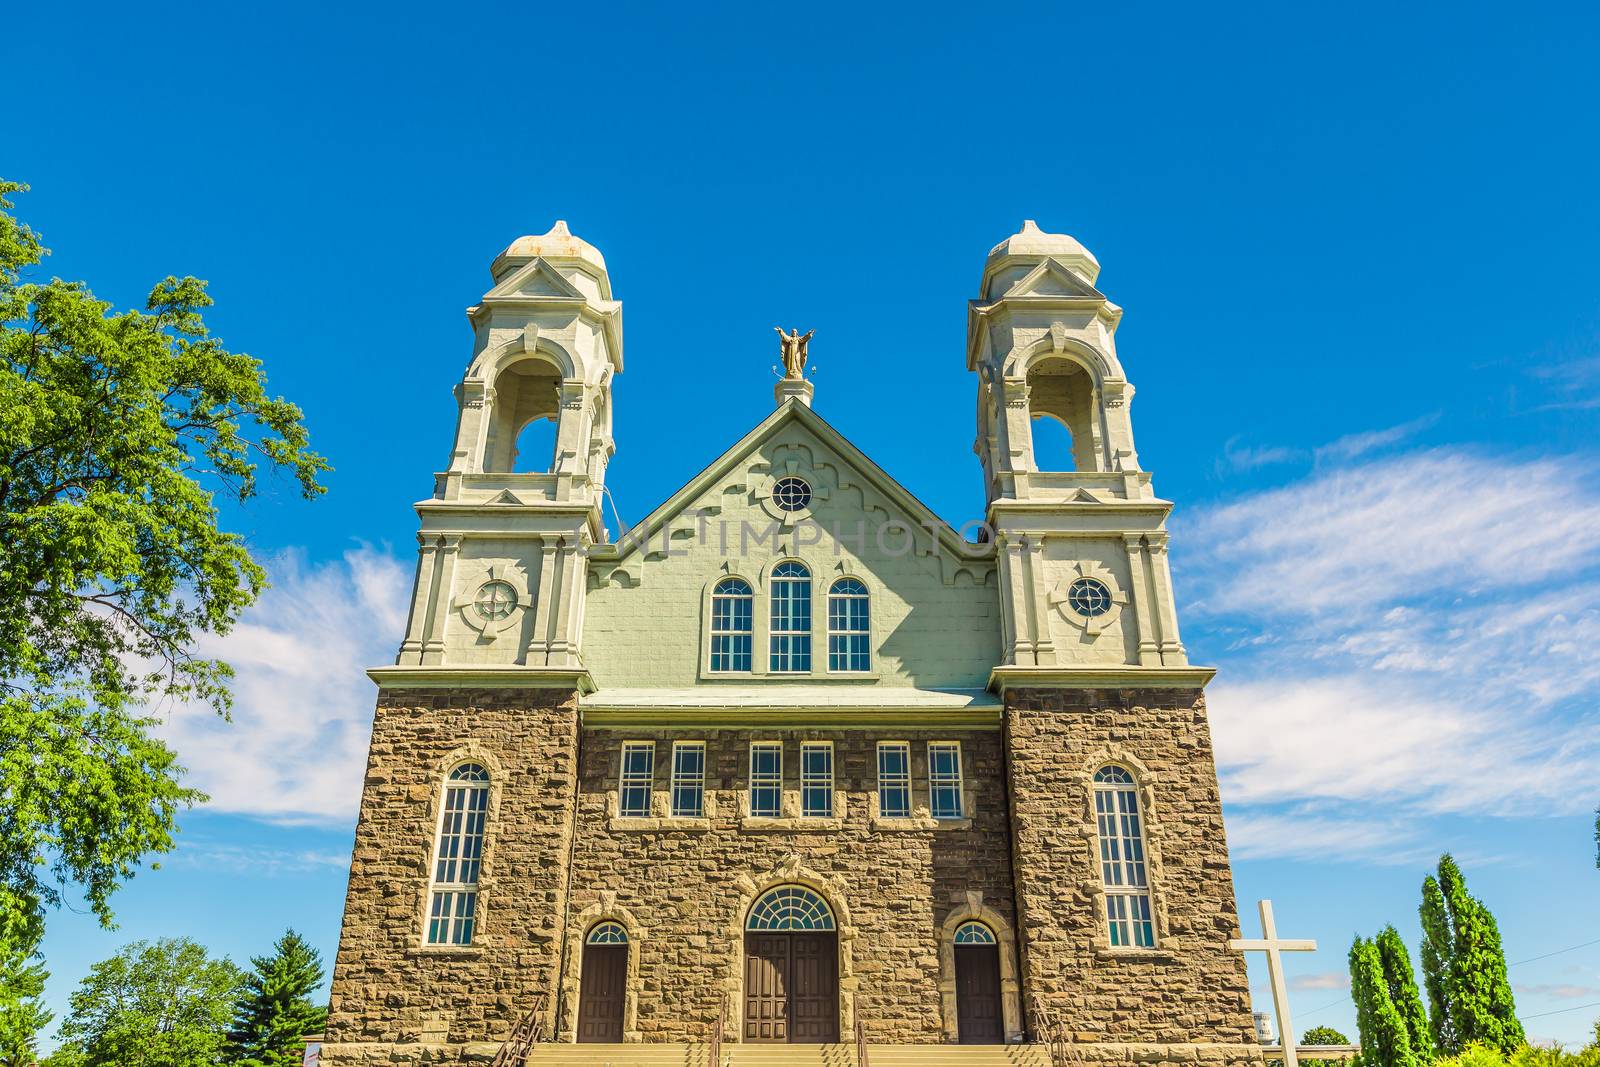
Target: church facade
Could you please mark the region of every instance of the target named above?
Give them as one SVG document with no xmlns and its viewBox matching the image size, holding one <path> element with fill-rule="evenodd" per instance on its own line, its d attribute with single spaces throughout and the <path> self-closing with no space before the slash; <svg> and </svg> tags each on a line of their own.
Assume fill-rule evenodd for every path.
<svg viewBox="0 0 1600 1067">
<path fill-rule="evenodd" d="M 1086 1061 L 1258 1063 L 1243 961 L 1227 947 L 1238 926 L 1203 693 L 1213 671 L 1189 664 L 1179 633 L 1167 559 L 1167 513 L 1134 449 L 1127 381 L 1113 341 L 1122 311 L 1095 288 L 1099 264 L 1079 242 L 1029 224 L 989 252 L 969 315 L 965 359 L 977 389 L 976 446 L 987 494 L 983 523 L 952 530 L 815 411 L 804 367 L 809 335 L 783 334 L 784 375 L 772 413 L 623 536 L 608 531 L 601 506 L 613 447 L 611 385 L 623 368 L 621 314 L 601 253 L 559 224 L 545 235 L 520 238 L 493 261 L 493 287 L 469 313 L 475 344 L 461 383 L 455 445 L 421 516 L 414 598 L 396 664 L 370 671 L 379 688 L 323 1056 L 330 1066 L 486 1061 L 525 1017 L 538 1021 L 544 1056 L 557 1047 L 704 1045 L 718 1029 L 729 1048 L 755 1044 L 1026 1045 L 1055 1040 Z M 519 458 L 519 436 L 540 419 L 554 424 L 553 454 Z M 1071 445 L 1052 455 L 1034 433 L 1047 427 Z"/>
</svg>

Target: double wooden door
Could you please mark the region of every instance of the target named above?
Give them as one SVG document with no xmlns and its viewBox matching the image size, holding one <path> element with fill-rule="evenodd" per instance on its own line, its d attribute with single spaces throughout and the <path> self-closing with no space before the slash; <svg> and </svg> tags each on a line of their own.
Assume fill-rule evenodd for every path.
<svg viewBox="0 0 1600 1067">
<path fill-rule="evenodd" d="M 1002 1044 L 1004 1037 L 998 953 L 997 946 L 990 944 L 959 944 L 954 946 L 959 1042 L 963 1044 Z"/>
<path fill-rule="evenodd" d="M 577 1041 L 582 1042 L 618 1043 L 623 1040 L 628 944 L 587 944 L 583 949 L 577 1029 Z"/>
<path fill-rule="evenodd" d="M 831 1043 L 839 1040 L 838 1013 L 837 943 L 836 933 L 750 933 L 746 934 L 744 1041 L 751 1042 Z"/>
</svg>

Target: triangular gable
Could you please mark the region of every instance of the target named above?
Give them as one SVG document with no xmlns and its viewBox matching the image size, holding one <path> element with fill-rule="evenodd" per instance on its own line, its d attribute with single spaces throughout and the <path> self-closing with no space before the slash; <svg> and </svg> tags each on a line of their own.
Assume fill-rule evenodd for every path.
<svg viewBox="0 0 1600 1067">
<path fill-rule="evenodd" d="M 941 547 L 961 561 L 979 560 L 992 555 L 993 545 L 969 545 L 945 522 L 807 405 L 792 400 L 782 405 L 626 533 L 622 540 L 628 547 L 625 555 L 650 552 L 650 545 L 659 545 L 661 528 L 676 518 L 731 472 L 742 466 L 756 450 L 791 421 L 799 422 L 850 467 L 924 529 L 936 529 Z"/>
<path fill-rule="evenodd" d="M 1007 298 L 1027 296 L 1083 298 L 1101 300 L 1106 299 L 1095 287 L 1078 276 L 1056 260 L 1047 258 L 1016 283 L 1004 294 Z"/>
<path fill-rule="evenodd" d="M 566 300 L 574 299 L 583 300 L 585 296 L 553 267 L 541 258 L 535 258 L 508 277 L 487 294 L 486 298 L 519 296 L 524 297 L 542 297 Z"/>
</svg>

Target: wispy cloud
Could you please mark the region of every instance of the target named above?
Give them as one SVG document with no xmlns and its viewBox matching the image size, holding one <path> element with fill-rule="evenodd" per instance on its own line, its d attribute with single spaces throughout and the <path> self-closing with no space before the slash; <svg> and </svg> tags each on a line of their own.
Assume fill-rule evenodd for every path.
<svg viewBox="0 0 1600 1067">
<path fill-rule="evenodd" d="M 346 821 L 354 816 L 361 786 L 375 690 L 363 670 L 391 660 L 401 634 L 412 575 L 395 557 L 367 547 L 322 564 L 308 565 L 299 554 L 286 555 L 268 565 L 274 584 L 228 636 L 207 639 L 200 650 L 231 663 L 236 671 L 232 720 L 225 722 L 204 708 L 182 707 L 170 711 L 163 730 L 190 771 L 189 782 L 211 794 L 210 809 L 280 820 Z"/>
<path fill-rule="evenodd" d="M 1354 433 L 1341 437 L 1330 443 L 1314 450 L 1314 457 L 1320 463 L 1324 462 L 1350 460 L 1404 441 L 1438 421 L 1439 413 L 1433 413 L 1405 423 L 1384 429 Z"/>
<path fill-rule="evenodd" d="M 1600 766 L 1600 492 L 1583 458 L 1514 459 L 1449 448 L 1377 456 L 1369 439 L 1339 446 L 1340 463 L 1321 466 L 1295 484 L 1256 493 L 1198 514 L 1178 538 L 1181 587 L 1198 594 L 1190 615 L 1222 638 L 1228 668 L 1209 697 L 1225 799 L 1230 805 L 1230 838 L 1241 855 L 1409 862 L 1432 846 L 1418 816 L 1560 814 L 1583 807 Z"/>
<path fill-rule="evenodd" d="M 1288 981 L 1289 988 L 1293 991 L 1332 990 L 1342 990 L 1350 988 L 1350 978 L 1347 971 L 1332 971 L 1322 973 L 1291 976 Z"/>
<path fill-rule="evenodd" d="M 1571 984 L 1514 984 L 1513 989 L 1517 994 L 1564 999 L 1600 998 L 1600 987 L 1595 987 Z"/>
<path fill-rule="evenodd" d="M 200 867 L 232 873 L 266 877 L 301 874 L 323 870 L 348 868 L 350 856 L 346 853 L 316 850 L 293 850 L 263 847 L 259 848 L 205 841 L 186 840 L 183 847 L 164 862 L 167 867 Z"/>
<path fill-rule="evenodd" d="M 1307 454 L 1303 450 L 1282 446 L 1250 446 L 1241 444 L 1241 438 L 1236 435 L 1224 443 L 1223 454 L 1216 462 L 1215 469 L 1219 476 L 1232 472 L 1245 472 L 1265 467 L 1295 462 L 1306 458 Z"/>
</svg>

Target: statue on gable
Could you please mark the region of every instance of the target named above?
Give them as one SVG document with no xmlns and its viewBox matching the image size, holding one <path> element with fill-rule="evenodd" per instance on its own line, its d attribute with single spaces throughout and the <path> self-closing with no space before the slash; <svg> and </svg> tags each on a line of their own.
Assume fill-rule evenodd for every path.
<svg viewBox="0 0 1600 1067">
<path fill-rule="evenodd" d="M 811 330 L 801 335 L 797 329 L 788 334 L 780 327 L 775 327 L 781 338 L 781 352 L 785 380 L 804 380 L 804 372 L 808 356 L 808 344 L 815 331 Z"/>
</svg>

